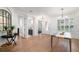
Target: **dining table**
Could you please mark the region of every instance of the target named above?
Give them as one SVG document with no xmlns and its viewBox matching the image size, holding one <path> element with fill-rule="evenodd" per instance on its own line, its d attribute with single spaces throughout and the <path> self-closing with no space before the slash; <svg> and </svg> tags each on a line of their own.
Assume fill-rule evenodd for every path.
<svg viewBox="0 0 79 59">
<path fill-rule="evenodd" d="M 63 35 L 51 35 L 51 48 L 52 50 L 52 46 L 54 38 L 60 39 L 64 39 L 69 40 L 69 51 L 72 52 L 72 39 L 75 40 L 73 39 L 78 39 L 79 41 L 79 38 L 77 37 L 72 36 L 72 37 L 68 35 L 67 36 Z"/>
</svg>

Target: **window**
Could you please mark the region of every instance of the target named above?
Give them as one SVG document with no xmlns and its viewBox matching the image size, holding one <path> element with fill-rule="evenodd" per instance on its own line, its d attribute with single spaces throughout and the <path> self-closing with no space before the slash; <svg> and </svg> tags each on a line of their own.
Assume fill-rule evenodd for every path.
<svg viewBox="0 0 79 59">
<path fill-rule="evenodd" d="M 3 9 L 0 9 L 0 31 L 4 30 L 4 26 L 8 26 L 7 27 L 11 25 L 11 14 L 7 11 Z"/>
<path fill-rule="evenodd" d="M 73 18 L 65 17 L 63 18 L 59 18 L 57 21 L 58 24 L 57 25 L 58 31 L 63 32 L 71 32 L 73 30 L 74 24 L 74 19 Z"/>
</svg>

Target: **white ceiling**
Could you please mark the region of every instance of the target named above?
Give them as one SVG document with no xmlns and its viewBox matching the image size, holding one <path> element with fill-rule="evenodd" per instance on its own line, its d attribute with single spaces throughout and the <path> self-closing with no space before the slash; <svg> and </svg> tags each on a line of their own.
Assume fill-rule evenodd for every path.
<svg viewBox="0 0 79 59">
<path fill-rule="evenodd" d="M 32 13 L 30 14 L 39 15 L 45 15 L 43 14 L 48 15 L 57 16 L 61 15 L 61 7 L 12 7 L 17 11 L 19 11 L 24 13 L 27 14 Z M 63 7 L 64 9 L 64 11 L 63 11 L 65 15 L 68 14 L 74 13 L 78 11 L 79 9 L 78 7 Z"/>
</svg>

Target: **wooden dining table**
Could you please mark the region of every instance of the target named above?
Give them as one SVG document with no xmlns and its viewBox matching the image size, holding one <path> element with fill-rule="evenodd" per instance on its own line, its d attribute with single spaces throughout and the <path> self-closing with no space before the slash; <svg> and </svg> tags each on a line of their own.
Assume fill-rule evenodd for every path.
<svg viewBox="0 0 79 59">
<path fill-rule="evenodd" d="M 66 39 L 69 40 L 69 47 L 71 53 L 72 51 L 72 39 L 76 39 L 77 38 L 72 38 L 66 37 L 63 35 L 51 35 L 51 48 L 52 50 L 52 46 L 54 38 L 62 39 Z M 79 40 L 79 39 L 78 38 L 78 40 Z"/>
</svg>

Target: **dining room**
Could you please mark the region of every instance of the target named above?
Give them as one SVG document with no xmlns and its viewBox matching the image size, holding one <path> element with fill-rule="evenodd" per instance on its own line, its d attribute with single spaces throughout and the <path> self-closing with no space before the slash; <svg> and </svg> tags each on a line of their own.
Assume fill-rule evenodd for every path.
<svg viewBox="0 0 79 59">
<path fill-rule="evenodd" d="M 0 51 L 15 52 L 15 51 L 18 52 L 77 52 L 79 51 L 79 47 L 78 45 L 79 39 L 78 41 L 79 37 L 79 25 L 78 27 L 79 23 L 79 8 L 77 7 L 0 7 Z"/>
</svg>

